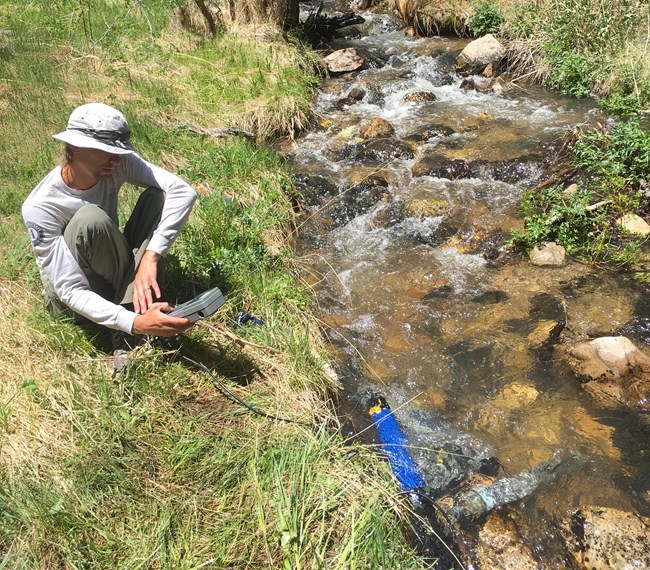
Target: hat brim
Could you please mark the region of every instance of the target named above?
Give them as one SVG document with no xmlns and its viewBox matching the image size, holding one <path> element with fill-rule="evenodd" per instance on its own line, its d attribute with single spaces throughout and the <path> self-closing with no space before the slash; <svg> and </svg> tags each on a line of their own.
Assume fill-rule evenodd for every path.
<svg viewBox="0 0 650 570">
<path fill-rule="evenodd" d="M 76 147 L 97 149 L 112 154 L 130 154 L 138 152 L 133 146 L 127 143 L 119 143 L 120 146 L 111 144 L 105 141 L 101 141 L 80 132 L 69 131 L 66 131 L 53 135 L 53 138 Z"/>
</svg>

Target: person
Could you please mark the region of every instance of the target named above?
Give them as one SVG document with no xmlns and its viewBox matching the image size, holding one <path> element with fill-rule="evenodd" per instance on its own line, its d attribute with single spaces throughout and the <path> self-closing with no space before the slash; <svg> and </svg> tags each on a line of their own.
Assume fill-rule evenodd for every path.
<svg viewBox="0 0 650 570">
<path fill-rule="evenodd" d="M 130 335 L 172 336 L 185 332 L 192 326 L 188 319 L 167 315 L 172 307 L 161 300 L 160 260 L 166 254 L 188 218 L 197 196 L 195 191 L 181 178 L 141 158 L 129 141 L 130 132 L 126 118 L 116 108 L 100 103 L 89 103 L 76 108 L 70 115 L 66 130 L 52 137 L 65 143 L 65 155 L 60 165 L 55 168 L 36 186 L 23 203 L 22 212 L 42 279 L 45 305 L 56 316 L 71 316 L 79 323 L 91 322 L 118 331 L 114 338 L 126 338 Z M 125 182 L 144 188 L 122 233 L 118 226 L 118 192 Z"/>
</svg>

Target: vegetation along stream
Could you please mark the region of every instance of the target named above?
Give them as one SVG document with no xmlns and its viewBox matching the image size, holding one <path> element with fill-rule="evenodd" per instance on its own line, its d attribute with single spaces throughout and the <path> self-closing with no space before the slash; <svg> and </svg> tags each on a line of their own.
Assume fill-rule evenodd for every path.
<svg viewBox="0 0 650 570">
<path fill-rule="evenodd" d="M 570 128 L 603 120 L 590 100 L 578 101 L 541 88 L 514 85 L 480 90 L 486 79 L 476 76 L 473 85 L 454 71 L 455 58 L 467 41 L 439 37 L 407 38 L 402 22 L 391 15 L 367 11 L 364 22 L 333 41 L 332 49 L 354 47 L 366 60 L 364 71 L 332 77 L 323 82 L 314 105 L 321 126 L 300 139 L 290 151 L 291 164 L 310 211 L 302 223 L 300 253 L 308 260 L 323 316 L 342 355 L 340 369 L 345 388 L 343 410 L 359 428 L 368 424 L 368 393 L 384 395 L 409 439 L 411 453 L 431 495 L 439 498 L 494 481 L 494 473 L 481 474 L 483 465 L 497 464 L 500 477 L 514 476 L 556 461 L 561 467 L 535 484 L 535 491 L 501 509 L 516 525 L 521 541 L 543 568 L 566 568 L 565 541 L 556 530 L 578 508 L 596 505 L 650 516 L 650 422 L 643 412 L 608 407 L 588 395 L 552 346 L 561 330 L 563 338 L 625 335 L 638 346 L 650 344 L 649 309 L 645 288 L 622 273 L 601 271 L 570 260 L 562 267 L 538 267 L 504 249 L 511 227 L 522 227 L 515 211 L 523 189 L 539 184 Z M 462 542 L 471 551 L 478 527 L 464 522 Z"/>
</svg>

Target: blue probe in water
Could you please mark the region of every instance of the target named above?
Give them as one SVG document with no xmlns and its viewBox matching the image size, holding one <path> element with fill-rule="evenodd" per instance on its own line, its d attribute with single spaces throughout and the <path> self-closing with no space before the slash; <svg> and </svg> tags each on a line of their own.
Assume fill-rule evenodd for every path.
<svg viewBox="0 0 650 570">
<path fill-rule="evenodd" d="M 415 463 L 407 449 L 407 438 L 401 430 L 390 408 L 384 398 L 377 396 L 376 404 L 369 409 L 369 413 L 378 433 L 379 439 L 382 444 L 382 449 L 388 458 L 391 469 L 403 491 L 408 492 L 424 487 L 424 481 L 418 471 Z"/>
</svg>

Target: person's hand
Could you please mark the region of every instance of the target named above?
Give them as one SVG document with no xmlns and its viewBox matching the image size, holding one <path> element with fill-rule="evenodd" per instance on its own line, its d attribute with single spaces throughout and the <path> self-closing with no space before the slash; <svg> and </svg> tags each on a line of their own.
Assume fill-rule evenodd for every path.
<svg viewBox="0 0 650 570">
<path fill-rule="evenodd" d="M 153 303 L 144 313 L 137 316 L 133 325 L 133 334 L 160 336 L 168 337 L 180 334 L 190 329 L 193 325 L 187 318 L 176 317 L 172 317 L 167 314 L 172 308 L 168 303 L 161 302 L 157 303 Z"/>
<path fill-rule="evenodd" d="M 135 312 L 142 315 L 150 308 L 156 299 L 161 298 L 161 291 L 157 281 L 157 264 L 161 255 L 152 251 L 146 250 L 141 261 L 134 281 L 133 294 L 133 304 Z"/>
</svg>

